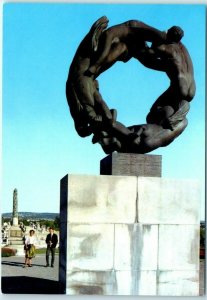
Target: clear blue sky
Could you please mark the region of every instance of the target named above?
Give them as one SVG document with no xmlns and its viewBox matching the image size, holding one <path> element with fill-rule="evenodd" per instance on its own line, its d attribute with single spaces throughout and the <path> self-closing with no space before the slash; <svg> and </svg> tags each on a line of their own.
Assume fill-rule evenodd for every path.
<svg viewBox="0 0 207 300">
<path fill-rule="evenodd" d="M 12 196 L 14 188 L 18 188 L 19 204 L 19 211 L 54 212 L 59 212 L 59 180 L 68 173 L 75 174 L 99 174 L 99 161 L 106 156 L 98 144 L 93 145 L 90 137 L 83 139 L 76 134 L 68 108 L 65 95 L 65 84 L 70 63 L 79 44 L 90 28 L 93 22 L 103 15 L 107 16 L 110 21 L 109 26 L 133 19 L 140 20 L 161 30 L 165 30 L 174 25 L 178 25 L 184 29 L 185 33 L 183 40 L 191 55 L 194 65 L 197 88 L 196 95 L 191 104 L 191 108 L 188 116 L 189 124 L 183 134 L 167 147 L 158 149 L 150 154 L 161 154 L 163 158 L 163 177 L 172 178 L 193 178 L 201 181 L 202 189 L 202 199 L 201 220 L 204 216 L 205 124 L 205 5 L 184 5 L 98 4 L 11 4 L 4 4 L 3 17 L 3 194 L 2 212 L 10 212 L 12 208 Z M 126 64 L 120 62 L 99 77 L 101 94 L 110 107 L 118 109 L 118 120 L 128 125 L 145 123 L 145 118 L 152 104 L 156 99 L 169 86 L 169 80 L 165 74 L 144 68 L 140 63 L 133 59 Z"/>
</svg>

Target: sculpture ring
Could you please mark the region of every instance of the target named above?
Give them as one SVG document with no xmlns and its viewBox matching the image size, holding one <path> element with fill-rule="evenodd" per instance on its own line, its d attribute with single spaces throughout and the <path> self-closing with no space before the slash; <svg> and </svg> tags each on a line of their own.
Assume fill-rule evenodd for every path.
<svg viewBox="0 0 207 300">
<path fill-rule="evenodd" d="M 186 48 L 181 42 L 184 32 L 180 27 L 174 26 L 164 32 L 150 26 L 138 20 L 132 20 L 107 28 L 109 20 L 104 16 L 97 20 L 92 26 L 90 30 L 81 42 L 76 52 L 70 67 L 68 77 L 66 84 L 66 95 L 71 114 L 73 118 L 76 131 L 82 138 L 93 134 L 92 143 L 99 143 L 102 147 L 105 153 L 109 154 L 115 151 L 129 153 L 146 153 L 169 144 L 183 132 L 188 123 L 186 116 L 190 108 L 190 102 L 193 98 L 196 90 L 192 60 Z M 170 81 L 169 88 L 154 102 L 146 119 L 146 124 L 127 126 L 117 121 L 117 113 L 116 109 L 110 109 L 100 94 L 97 78 L 100 74 L 110 68 L 115 62 L 120 61 L 126 62 L 134 58 L 146 67 L 166 73 Z M 152 43 L 151 48 L 147 44 L 148 41 Z"/>
</svg>

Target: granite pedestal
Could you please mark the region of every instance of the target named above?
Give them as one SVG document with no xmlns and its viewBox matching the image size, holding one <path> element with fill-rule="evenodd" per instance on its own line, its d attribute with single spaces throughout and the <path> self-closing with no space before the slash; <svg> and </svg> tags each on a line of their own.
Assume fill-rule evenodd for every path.
<svg viewBox="0 0 207 300">
<path fill-rule="evenodd" d="M 161 177 L 162 165 L 162 157 L 159 155 L 138 154 L 124 153 L 117 153 L 115 152 L 102 159 L 100 163 L 100 175 L 110 175 L 131 176 L 156 177 Z"/>
<path fill-rule="evenodd" d="M 60 235 L 60 281 L 67 295 L 120 295 L 199 296 L 199 200 L 200 194 L 198 181 L 191 180 L 163 179 L 159 177 L 127 176 L 102 175 L 98 176 L 76 175 L 66 175 L 61 181 L 61 189 L 60 218 L 61 222 Z"/>
</svg>

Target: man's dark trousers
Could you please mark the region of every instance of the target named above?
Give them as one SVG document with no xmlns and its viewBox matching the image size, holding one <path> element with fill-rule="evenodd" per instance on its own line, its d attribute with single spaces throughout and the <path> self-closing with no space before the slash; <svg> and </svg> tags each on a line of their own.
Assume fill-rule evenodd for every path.
<svg viewBox="0 0 207 300">
<path fill-rule="evenodd" d="M 52 256 L 51 261 L 51 266 L 54 266 L 55 254 L 55 248 L 53 247 L 47 247 L 46 254 L 46 264 L 49 265 L 49 259 L 50 251 Z"/>
</svg>

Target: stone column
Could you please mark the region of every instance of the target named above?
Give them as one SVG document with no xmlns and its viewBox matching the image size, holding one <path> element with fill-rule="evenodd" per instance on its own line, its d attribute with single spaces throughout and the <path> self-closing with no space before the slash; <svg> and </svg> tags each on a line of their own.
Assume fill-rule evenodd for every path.
<svg viewBox="0 0 207 300">
<path fill-rule="evenodd" d="M 13 209 L 12 222 L 13 226 L 18 226 L 18 194 L 17 189 L 14 189 L 13 196 Z"/>
</svg>

